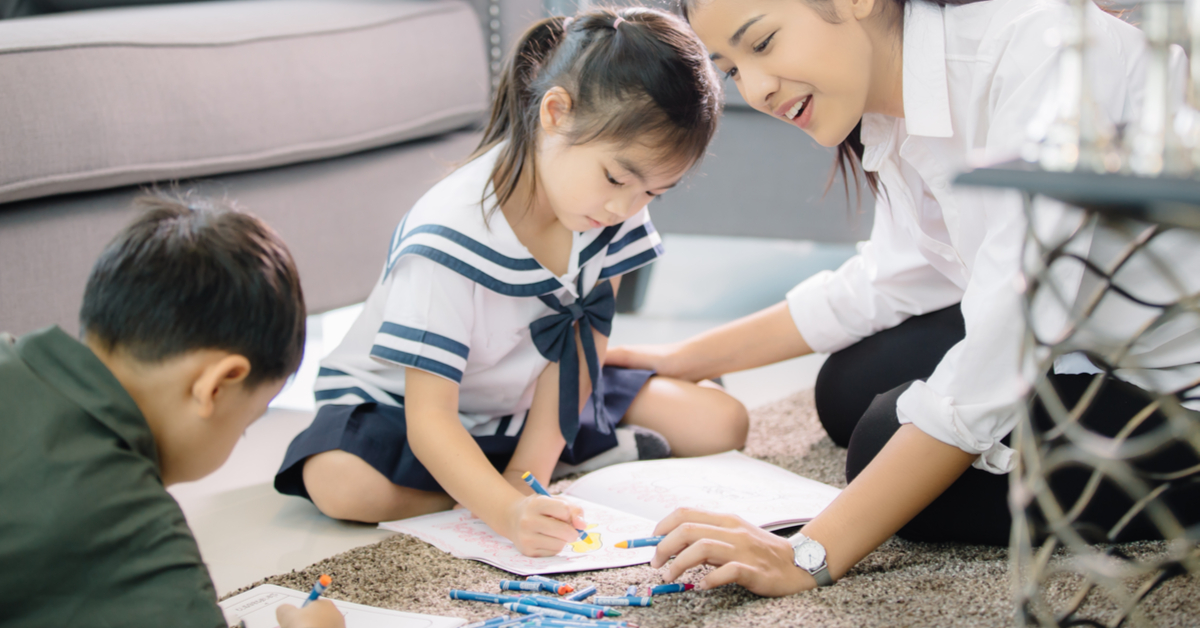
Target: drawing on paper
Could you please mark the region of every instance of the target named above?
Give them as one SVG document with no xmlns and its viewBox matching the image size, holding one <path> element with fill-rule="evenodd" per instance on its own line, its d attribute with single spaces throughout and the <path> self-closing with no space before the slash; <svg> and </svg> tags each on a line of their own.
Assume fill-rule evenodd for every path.
<svg viewBox="0 0 1200 628">
<path fill-rule="evenodd" d="M 517 574 L 558 573 L 618 567 L 648 562 L 653 555 L 653 548 L 633 550 L 615 548 L 605 539 L 619 539 L 649 536 L 654 528 L 655 522 L 592 503 L 570 499 L 584 508 L 588 534 L 586 538 L 566 545 L 558 555 L 547 557 L 530 557 L 521 554 L 509 540 L 496 533 L 482 521 L 465 510 L 447 511 L 400 521 L 382 523 L 382 528 L 412 535 L 456 556 L 480 560 Z"/>
<path fill-rule="evenodd" d="M 569 544 L 569 546 L 574 553 L 583 554 L 593 552 L 602 548 L 601 535 L 599 532 L 591 532 L 589 531 L 584 539 Z M 589 524 L 585 530 L 592 530 L 598 526 L 595 524 Z"/>
</svg>

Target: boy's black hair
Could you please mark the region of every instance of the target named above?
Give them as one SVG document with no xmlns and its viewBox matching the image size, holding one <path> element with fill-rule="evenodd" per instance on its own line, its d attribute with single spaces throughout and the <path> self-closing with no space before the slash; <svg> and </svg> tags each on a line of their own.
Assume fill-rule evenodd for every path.
<svg viewBox="0 0 1200 628">
<path fill-rule="evenodd" d="M 157 193 L 136 198 L 133 205 L 145 212 L 112 240 L 92 269 L 85 291 L 80 317 L 82 332 L 109 350 L 123 349 L 142 362 L 155 363 L 193 350 L 218 349 L 245 356 L 251 364 L 247 387 L 285 378 L 297 370 L 304 350 L 306 309 L 297 270 L 288 249 L 276 233 L 258 218 L 238 211 L 231 203 L 185 197 L 173 198 Z"/>
</svg>

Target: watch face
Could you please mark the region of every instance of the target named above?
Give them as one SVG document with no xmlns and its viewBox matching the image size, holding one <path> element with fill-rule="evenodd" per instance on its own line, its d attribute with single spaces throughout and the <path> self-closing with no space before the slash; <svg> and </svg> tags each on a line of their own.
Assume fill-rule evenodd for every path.
<svg viewBox="0 0 1200 628">
<path fill-rule="evenodd" d="M 802 543 L 794 548 L 795 561 L 801 567 L 807 570 L 813 570 L 819 568 L 824 561 L 826 553 L 824 548 L 818 543 L 814 541 L 809 540 Z"/>
</svg>

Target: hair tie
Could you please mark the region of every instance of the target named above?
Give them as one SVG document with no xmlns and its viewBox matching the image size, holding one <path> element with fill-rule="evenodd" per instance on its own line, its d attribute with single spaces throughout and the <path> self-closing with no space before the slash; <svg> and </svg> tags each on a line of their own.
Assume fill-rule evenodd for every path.
<svg viewBox="0 0 1200 628">
<path fill-rule="evenodd" d="M 614 21 L 612 27 L 613 27 L 615 31 L 621 23 L 625 21 L 624 18 L 618 15 Z"/>
<path fill-rule="evenodd" d="M 562 24 L 562 28 L 564 32 L 567 31 L 574 20 L 574 17 L 566 17 Z"/>
</svg>

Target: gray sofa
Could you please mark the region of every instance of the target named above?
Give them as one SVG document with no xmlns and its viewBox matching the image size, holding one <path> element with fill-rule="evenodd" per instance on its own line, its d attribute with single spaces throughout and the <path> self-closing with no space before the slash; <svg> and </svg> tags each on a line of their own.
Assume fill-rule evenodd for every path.
<svg viewBox="0 0 1200 628">
<path fill-rule="evenodd" d="M 225 0 L 156 4 L 143 0 L 40 0 L 60 8 L 99 2 L 139 5 L 0 19 L 0 206 L 0 329 L 18 334 L 55 323 L 74 333 L 79 301 L 90 265 L 114 233 L 131 218 L 127 204 L 145 183 L 174 180 L 234 199 L 278 229 L 296 257 L 312 313 L 362 301 L 375 281 L 393 227 L 411 204 L 475 145 L 488 102 L 490 78 L 505 51 L 525 27 L 548 10 L 573 10 L 569 0 L 434 0 Z M 821 196 L 831 157 L 830 152 L 739 103 L 735 92 L 704 168 L 654 206 L 655 223 L 662 232 L 782 237 L 851 242 L 867 233 L 869 218 L 852 215 L 838 185 L 826 199 Z M 0 10 L 19 4 L 22 0 L 0 0 Z"/>
<path fill-rule="evenodd" d="M 91 264 L 114 233 L 131 218 L 127 204 L 144 183 L 174 180 L 234 199 L 272 224 L 289 244 L 298 262 L 311 311 L 320 311 L 362 300 L 375 279 L 393 226 L 418 196 L 474 147 L 488 105 L 490 57 L 542 12 L 539 0 L 474 1 L 450 0 L 234 0 L 138 6 L 57 13 L 0 20 L 0 199 L 0 329 L 20 334 L 54 322 L 74 332 L 80 296 Z"/>
</svg>

